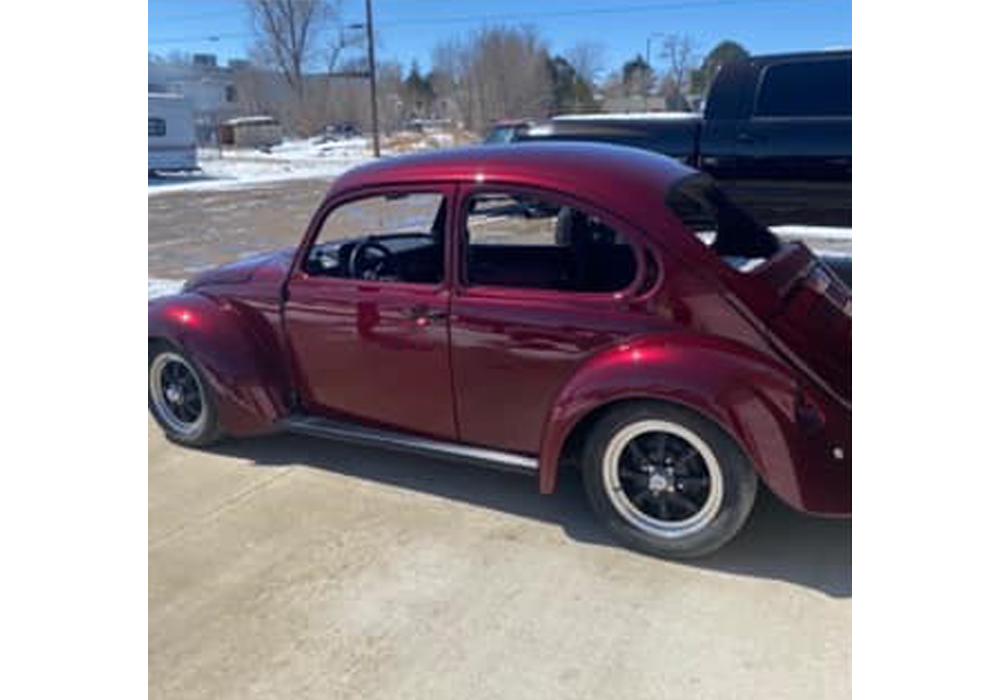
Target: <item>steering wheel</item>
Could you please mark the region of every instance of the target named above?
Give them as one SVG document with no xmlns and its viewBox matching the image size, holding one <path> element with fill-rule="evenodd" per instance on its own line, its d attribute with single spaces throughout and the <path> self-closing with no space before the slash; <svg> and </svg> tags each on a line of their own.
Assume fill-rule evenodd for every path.
<svg viewBox="0 0 1000 700">
<path fill-rule="evenodd" d="M 387 273 L 391 267 L 392 253 L 385 245 L 377 241 L 367 239 L 357 243 L 351 253 L 348 264 L 348 270 L 351 278 L 357 279 L 374 280 Z M 370 253 L 375 253 L 375 259 L 371 260 Z"/>
</svg>

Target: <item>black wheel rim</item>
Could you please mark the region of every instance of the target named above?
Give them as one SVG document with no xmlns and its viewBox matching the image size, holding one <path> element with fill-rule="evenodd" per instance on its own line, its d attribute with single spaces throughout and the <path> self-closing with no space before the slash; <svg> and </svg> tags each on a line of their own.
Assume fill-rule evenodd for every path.
<svg viewBox="0 0 1000 700">
<path fill-rule="evenodd" d="M 663 432 L 640 434 L 629 441 L 619 460 L 619 477 L 626 497 L 639 511 L 652 518 L 668 522 L 684 521 L 701 512 L 709 498 L 710 476 L 705 462 L 696 448 L 681 437 Z"/>
<path fill-rule="evenodd" d="M 203 408 L 203 404 L 199 384 L 191 369 L 185 364 L 175 361 L 169 361 L 162 370 L 161 391 L 167 408 L 174 417 L 183 423 L 194 424 L 200 416 Z"/>
<path fill-rule="evenodd" d="M 708 442 L 692 429 L 680 423 L 658 418 L 647 418 L 623 426 L 611 437 L 602 459 L 602 480 L 611 505 L 627 523 L 648 535 L 669 539 L 683 538 L 697 533 L 714 521 L 722 508 L 723 494 L 723 474 L 718 460 Z"/>
<path fill-rule="evenodd" d="M 197 434 L 206 422 L 206 407 L 204 391 L 197 373 L 187 360 L 180 355 L 172 352 L 164 352 L 157 356 L 151 363 L 149 381 L 150 395 L 156 414 L 167 429 L 179 435 L 188 436 Z"/>
</svg>

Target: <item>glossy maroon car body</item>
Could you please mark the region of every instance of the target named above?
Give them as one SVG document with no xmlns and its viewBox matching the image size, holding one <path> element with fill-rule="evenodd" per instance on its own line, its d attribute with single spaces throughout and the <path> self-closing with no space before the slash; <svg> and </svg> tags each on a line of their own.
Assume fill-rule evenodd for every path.
<svg viewBox="0 0 1000 700">
<path fill-rule="evenodd" d="M 761 269 L 749 274 L 732 269 L 690 233 L 666 205 L 665 193 L 694 172 L 670 159 L 638 150 L 593 144 L 543 144 L 465 149 L 379 161 L 346 174 L 335 182 L 297 248 L 220 268 L 192 280 L 183 293 L 149 302 L 149 338 L 168 340 L 198 360 L 217 398 L 220 420 L 227 434 L 246 435 L 272 431 L 284 417 L 300 412 L 536 458 L 541 492 L 555 490 L 560 463 L 591 416 L 611 404 L 637 398 L 663 399 L 689 408 L 718 423 L 736 440 L 771 490 L 797 509 L 824 515 L 849 515 L 851 508 L 851 329 L 849 292 L 830 288 L 820 263 L 802 246 L 787 246 Z M 614 295 L 470 287 L 462 282 L 461 208 L 469 194 L 495 186 L 551 195 L 598 213 L 643 250 L 636 284 Z M 436 285 L 309 277 L 303 260 L 327 211 L 361 194 L 425 187 L 450 195 L 444 282 Z M 643 281 L 646 267 L 656 272 L 655 282 Z M 329 395 L 337 396 L 338 409 L 331 409 Z"/>
</svg>

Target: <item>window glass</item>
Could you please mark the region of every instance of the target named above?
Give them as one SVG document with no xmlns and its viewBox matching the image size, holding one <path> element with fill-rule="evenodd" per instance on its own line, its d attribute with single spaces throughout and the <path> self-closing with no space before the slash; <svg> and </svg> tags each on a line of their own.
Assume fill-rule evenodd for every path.
<svg viewBox="0 0 1000 700">
<path fill-rule="evenodd" d="M 166 124 L 164 119 L 150 117 L 148 120 L 148 136 L 157 137 L 165 136 L 166 132 Z"/>
<path fill-rule="evenodd" d="M 772 65 L 765 70 L 755 113 L 759 116 L 780 117 L 831 116 L 852 116 L 852 84 L 850 60 L 822 60 L 818 61 L 802 61 Z"/>
<path fill-rule="evenodd" d="M 446 200 L 440 193 L 417 193 L 374 196 L 345 203 L 332 211 L 325 220 L 306 261 L 307 272 L 314 275 L 343 278 L 420 283 L 439 283 L 444 277 L 444 267 Z"/>
<path fill-rule="evenodd" d="M 773 233 L 732 202 L 715 184 L 708 176 L 696 175 L 687 178 L 673 187 L 667 197 L 667 203 L 671 210 L 690 232 L 734 269 L 749 271 L 757 267 L 780 249 L 780 243 Z"/>
<path fill-rule="evenodd" d="M 466 261 L 466 277 L 468 284 L 597 293 L 619 291 L 629 286 L 637 275 L 636 257 L 630 243 L 599 218 L 574 208 L 533 196 L 499 193 L 481 193 L 471 197 L 466 217 L 467 244 Z"/>
<path fill-rule="evenodd" d="M 487 136 L 484 141 L 485 144 L 503 144 L 508 143 L 514 140 L 515 132 L 515 127 L 495 127 Z"/>
</svg>

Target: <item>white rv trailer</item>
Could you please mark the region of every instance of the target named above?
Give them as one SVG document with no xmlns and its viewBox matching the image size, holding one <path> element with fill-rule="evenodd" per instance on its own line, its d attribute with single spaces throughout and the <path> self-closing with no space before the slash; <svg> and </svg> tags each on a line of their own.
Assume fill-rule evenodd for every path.
<svg viewBox="0 0 1000 700">
<path fill-rule="evenodd" d="M 197 163 L 193 108 L 191 102 L 180 95 L 166 94 L 148 94 L 148 171 L 194 170 L 198 168 Z"/>
</svg>

